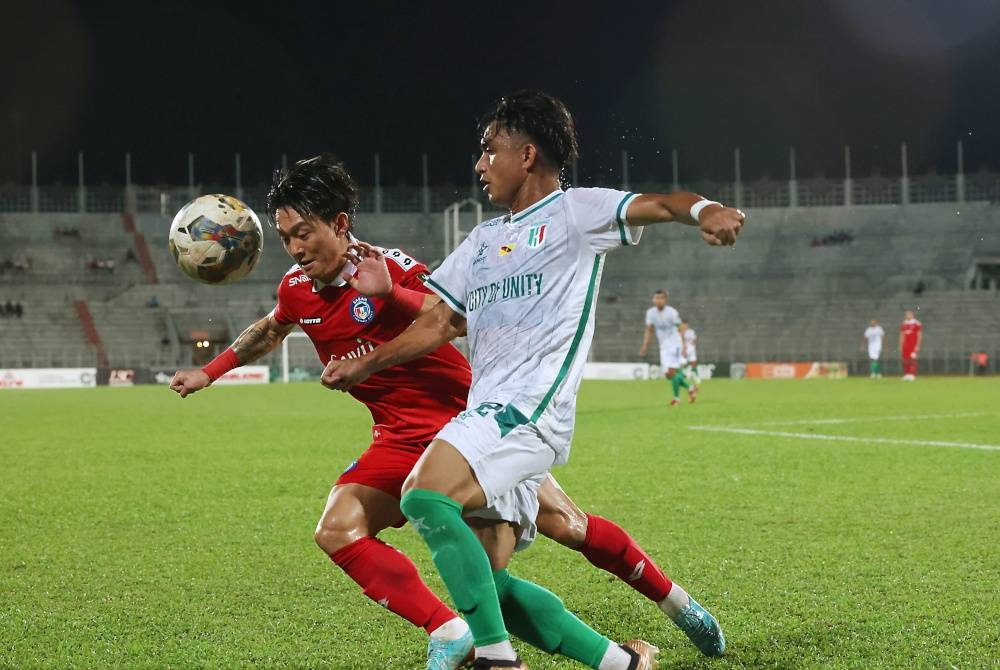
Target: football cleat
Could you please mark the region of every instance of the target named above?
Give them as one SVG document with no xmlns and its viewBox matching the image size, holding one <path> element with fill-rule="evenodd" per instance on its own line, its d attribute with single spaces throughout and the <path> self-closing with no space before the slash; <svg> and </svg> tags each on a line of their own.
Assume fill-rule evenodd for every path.
<svg viewBox="0 0 1000 670">
<path fill-rule="evenodd" d="M 689 398 L 689 402 L 693 404 L 696 400 L 696 397 L 699 390 L 698 386 L 691 386 L 688 391 Z"/>
<path fill-rule="evenodd" d="M 678 398 L 674 398 L 670 401 L 669 406 L 672 406 L 670 407 L 676 406 L 680 404 L 680 402 Z"/>
<path fill-rule="evenodd" d="M 474 670 L 500 670 L 506 668 L 513 668 L 519 670 L 528 670 L 528 667 L 519 657 L 512 661 L 508 660 L 497 660 L 485 658 L 476 658 L 471 667 Z"/>
<path fill-rule="evenodd" d="M 473 649 L 473 638 L 470 631 L 466 631 L 464 635 L 454 640 L 447 640 L 431 637 L 428 643 L 426 670 L 455 670 L 463 665 L 469 659 Z"/>
<path fill-rule="evenodd" d="M 627 670 L 654 670 L 659 666 L 659 662 L 656 657 L 660 650 L 657 647 L 643 640 L 636 639 L 625 643 L 619 646 L 629 654 L 632 659 Z"/>
<path fill-rule="evenodd" d="M 672 620 L 698 648 L 706 656 L 715 657 L 723 655 L 725 648 L 725 638 L 721 628 L 713 616 L 695 600 L 689 596 L 688 605 Z"/>
</svg>

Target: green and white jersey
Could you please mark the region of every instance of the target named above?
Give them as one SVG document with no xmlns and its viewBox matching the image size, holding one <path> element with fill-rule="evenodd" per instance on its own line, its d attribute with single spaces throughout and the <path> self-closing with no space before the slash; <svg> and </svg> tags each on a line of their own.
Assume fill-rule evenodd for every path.
<svg viewBox="0 0 1000 670">
<path fill-rule="evenodd" d="M 678 329 L 682 321 L 677 310 L 671 306 L 667 305 L 661 310 L 654 306 L 649 308 L 646 313 L 646 325 L 653 327 L 661 349 L 668 346 L 673 347 L 681 347 L 681 341 L 680 334 Z"/>
<path fill-rule="evenodd" d="M 624 214 L 636 194 L 601 188 L 575 188 L 555 191 L 520 213 L 496 218 L 480 223 L 425 283 L 467 321 L 472 380 L 468 403 L 470 410 L 489 402 L 503 435 L 521 424 L 534 424 L 547 444 L 557 453 L 557 464 L 566 461 L 573 432 L 576 396 L 594 332 L 594 317 L 605 252 L 615 248 L 638 243 L 643 228 L 628 225 Z"/>
</svg>

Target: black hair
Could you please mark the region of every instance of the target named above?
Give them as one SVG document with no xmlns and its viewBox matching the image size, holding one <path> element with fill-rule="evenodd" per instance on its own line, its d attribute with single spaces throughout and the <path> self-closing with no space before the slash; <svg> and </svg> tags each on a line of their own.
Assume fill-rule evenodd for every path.
<svg viewBox="0 0 1000 670">
<path fill-rule="evenodd" d="M 494 123 L 497 130 L 503 129 L 509 133 L 520 132 L 528 136 L 539 149 L 542 156 L 560 171 L 578 156 L 578 145 L 574 119 L 564 103 L 555 97 L 540 91 L 522 90 L 501 98 L 491 110 L 480 119 L 479 130 L 481 135 Z"/>
<path fill-rule="evenodd" d="M 663 289 L 657 289 L 659 290 L 654 291 L 654 295 L 657 295 L 661 294 L 663 295 L 667 295 L 667 291 Z"/>
<path fill-rule="evenodd" d="M 352 228 L 359 201 L 359 193 L 357 185 L 344 164 L 331 154 L 324 153 L 317 156 L 299 161 L 288 170 L 276 170 L 266 197 L 266 211 L 272 221 L 276 221 L 276 211 L 287 206 L 303 217 L 314 217 L 325 222 L 333 221 L 341 211 L 347 213 Z"/>
</svg>

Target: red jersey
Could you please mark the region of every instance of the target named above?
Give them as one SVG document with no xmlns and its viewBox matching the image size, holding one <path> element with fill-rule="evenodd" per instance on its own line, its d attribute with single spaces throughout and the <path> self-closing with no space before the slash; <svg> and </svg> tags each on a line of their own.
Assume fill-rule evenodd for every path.
<svg viewBox="0 0 1000 670">
<path fill-rule="evenodd" d="M 916 349 L 919 334 L 922 328 L 922 324 L 916 319 L 903 321 L 899 329 L 902 334 L 902 349 L 910 353 Z"/>
<path fill-rule="evenodd" d="M 469 364 L 459 350 L 449 343 L 416 360 L 376 373 L 350 390 L 350 394 L 367 406 L 373 417 L 373 444 L 408 449 L 423 450 L 447 421 L 465 409 L 471 380 Z M 295 265 L 287 272 L 278 288 L 278 303 L 273 313 L 278 323 L 299 325 L 313 343 L 323 365 L 332 358 L 355 358 L 366 354 L 400 334 L 412 323 L 412 319 L 389 306 L 382 299 L 363 296 L 340 278 L 336 284 L 320 288 Z M 397 249 L 383 249 L 392 280 L 407 288 L 429 294 L 423 282 L 428 272 L 426 267 Z"/>
</svg>

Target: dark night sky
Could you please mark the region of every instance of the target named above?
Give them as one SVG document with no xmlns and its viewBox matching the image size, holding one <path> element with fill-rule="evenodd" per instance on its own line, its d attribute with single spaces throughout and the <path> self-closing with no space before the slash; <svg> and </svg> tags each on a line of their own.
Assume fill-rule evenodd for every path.
<svg viewBox="0 0 1000 670">
<path fill-rule="evenodd" d="M 0 30 L 0 183 L 27 179 L 28 151 L 39 150 L 41 183 L 76 181 L 76 151 L 86 153 L 88 183 L 123 181 L 123 152 L 132 152 L 135 182 L 186 182 L 186 153 L 196 152 L 198 181 L 231 183 L 234 151 L 243 155 L 244 184 L 263 183 L 284 152 L 293 159 L 330 149 L 342 156 L 364 184 L 371 181 L 372 154 L 380 151 L 385 185 L 419 181 L 420 153 L 428 153 L 433 182 L 467 183 L 476 141 L 475 120 L 499 94 L 523 87 L 541 88 L 563 98 L 577 117 L 582 143 L 581 178 L 619 175 L 623 147 L 632 153 L 632 178 L 670 180 L 669 149 L 679 148 L 682 178 L 732 178 L 732 147 L 741 147 L 744 177 L 787 178 L 787 147 L 797 148 L 800 176 L 842 176 L 843 144 L 851 144 L 855 174 L 899 174 L 899 142 L 908 141 L 911 173 L 955 171 L 955 140 L 965 140 L 966 169 L 1000 168 L 1000 8 L 995 0 L 834 0 L 826 3 L 693 1 L 570 3 L 467 2 L 201 1 L 121 2 L 46 0 L 6 9 Z"/>
</svg>

